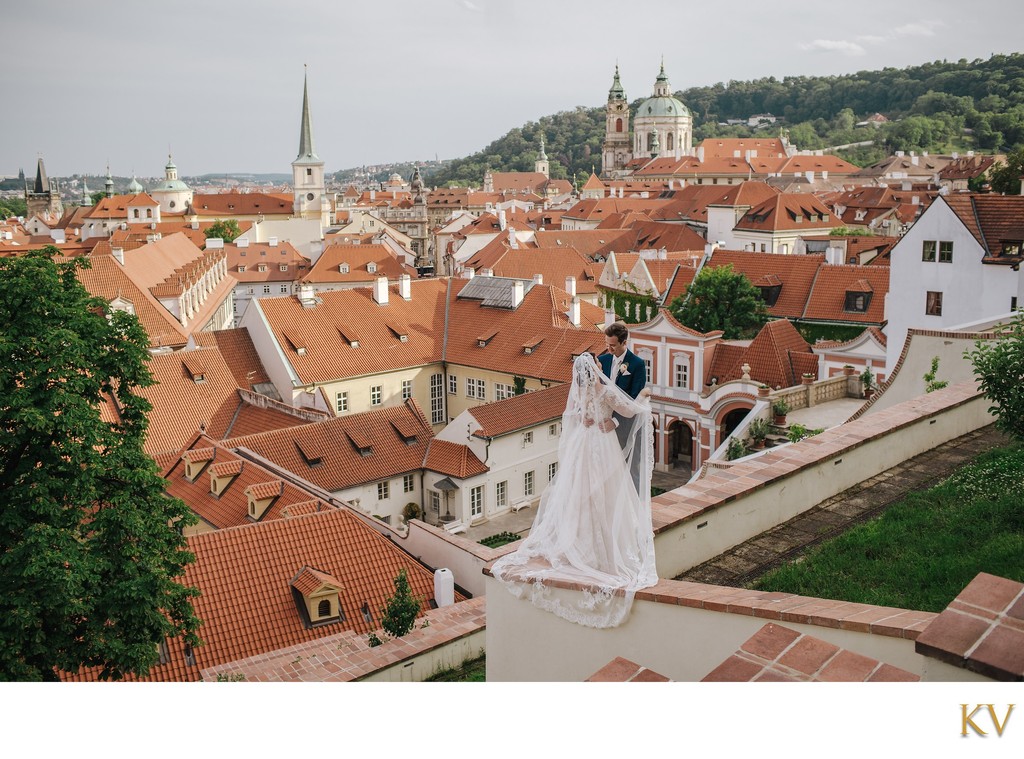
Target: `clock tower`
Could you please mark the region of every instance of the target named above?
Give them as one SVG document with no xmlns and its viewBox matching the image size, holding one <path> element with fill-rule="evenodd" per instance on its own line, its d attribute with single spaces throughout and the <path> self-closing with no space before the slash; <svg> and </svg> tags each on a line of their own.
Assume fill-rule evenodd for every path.
<svg viewBox="0 0 1024 759">
<path fill-rule="evenodd" d="M 324 162 L 316 155 L 313 143 L 308 93 L 308 74 L 304 74 L 304 88 L 300 134 L 300 142 L 298 155 L 292 163 L 293 177 L 293 215 L 298 218 L 311 219 L 319 219 L 324 227 L 330 225 L 330 204 L 327 198 L 324 174 Z"/>
</svg>

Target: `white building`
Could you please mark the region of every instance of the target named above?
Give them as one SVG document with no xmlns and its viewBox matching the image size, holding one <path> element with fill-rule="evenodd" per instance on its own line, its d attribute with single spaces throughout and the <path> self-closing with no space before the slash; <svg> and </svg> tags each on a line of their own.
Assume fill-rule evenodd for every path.
<svg viewBox="0 0 1024 759">
<path fill-rule="evenodd" d="M 903 350 L 908 328 L 941 330 L 999 315 L 1015 309 L 1022 294 L 1019 269 L 1024 238 L 1024 197 L 964 194 L 938 197 L 891 251 L 890 289 L 886 299 L 887 364 L 894 367 Z"/>
</svg>

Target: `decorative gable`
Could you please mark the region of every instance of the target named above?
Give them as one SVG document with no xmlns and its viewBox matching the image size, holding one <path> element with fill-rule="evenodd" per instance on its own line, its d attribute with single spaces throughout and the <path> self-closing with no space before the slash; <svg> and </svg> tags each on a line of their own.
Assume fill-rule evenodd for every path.
<svg viewBox="0 0 1024 759">
<path fill-rule="evenodd" d="M 210 491 L 214 496 L 221 496 L 234 480 L 242 471 L 244 467 L 244 462 L 239 459 L 224 462 L 211 466 L 209 470 L 211 481 Z"/>
<path fill-rule="evenodd" d="M 194 482 L 203 471 L 215 457 L 216 452 L 214 448 L 193 449 L 189 450 L 182 455 L 182 459 L 185 463 L 185 477 L 190 481 Z"/>
<path fill-rule="evenodd" d="M 248 501 L 248 517 L 254 521 L 259 521 L 266 513 L 275 500 L 284 493 L 284 483 L 280 479 L 266 482 L 251 485 L 244 490 Z"/>
</svg>

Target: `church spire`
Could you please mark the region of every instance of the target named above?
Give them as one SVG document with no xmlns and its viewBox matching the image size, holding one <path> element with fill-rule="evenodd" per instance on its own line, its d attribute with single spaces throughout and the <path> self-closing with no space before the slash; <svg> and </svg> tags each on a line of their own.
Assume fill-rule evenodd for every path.
<svg viewBox="0 0 1024 759">
<path fill-rule="evenodd" d="M 304 86 L 299 151 L 296 160 L 307 159 L 319 160 L 315 152 L 312 135 L 311 122 L 308 93 L 308 69 L 304 73 Z"/>
<path fill-rule="evenodd" d="M 40 156 L 37 163 L 37 171 L 34 188 L 34 193 L 45 193 L 50 191 L 50 187 L 48 181 L 44 164 L 42 157 Z"/>
<path fill-rule="evenodd" d="M 539 159 L 546 161 L 548 158 L 545 151 L 545 146 L 543 133 L 540 137 L 540 150 Z"/>
<path fill-rule="evenodd" d="M 625 100 L 625 95 L 624 90 L 621 84 L 620 79 L 618 63 L 616 63 L 614 77 L 612 86 L 609 91 L 609 100 Z"/>
</svg>

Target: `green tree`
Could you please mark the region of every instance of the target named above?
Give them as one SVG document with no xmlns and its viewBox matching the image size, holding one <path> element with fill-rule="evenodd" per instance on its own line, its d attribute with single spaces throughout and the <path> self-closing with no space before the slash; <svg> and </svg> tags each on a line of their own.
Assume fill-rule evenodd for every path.
<svg viewBox="0 0 1024 759">
<path fill-rule="evenodd" d="M 689 286 L 686 294 L 678 297 L 670 304 L 669 309 L 673 316 L 683 324 L 693 329 L 703 332 L 722 330 L 726 339 L 733 339 L 753 336 L 766 323 L 768 316 L 764 302 L 759 292 L 744 275 L 733 271 L 731 264 L 722 267 L 704 268 Z"/>
<path fill-rule="evenodd" d="M 0 680 L 52 680 L 56 670 L 75 671 L 81 666 L 99 667 L 102 679 L 146 673 L 159 657 L 158 645 L 167 637 L 181 635 L 185 644 L 198 646 L 197 621 L 190 600 L 199 592 L 177 581 L 193 558 L 175 524 L 190 525 L 196 519 L 180 500 L 167 498 L 156 464 L 142 450 L 150 404 L 135 391 L 153 383 L 148 367 L 148 338 L 135 316 L 108 309 L 105 301 L 90 296 L 75 276 L 77 268 L 89 265 L 84 259 L 55 263 L 53 246 L 15 258 L 0 259 L 0 356 L 0 531 L 0 647 L 7 652 L 0 660 Z M 118 422 L 101 419 L 101 408 L 120 410 Z"/>
<path fill-rule="evenodd" d="M 1010 195 L 1019 195 L 1021 191 L 1021 178 L 1024 174 L 1024 147 L 1007 154 L 1006 163 L 990 169 L 990 182 L 993 192 Z"/>
<path fill-rule="evenodd" d="M 382 611 L 382 620 L 381 624 L 384 631 L 393 637 L 402 637 L 413 629 L 416 617 L 421 607 L 421 602 L 412 593 L 407 576 L 406 571 L 403 567 L 394 579 L 395 593 L 387 601 Z"/>
<path fill-rule="evenodd" d="M 90 192 L 90 197 L 92 201 L 93 205 L 98 204 L 102 199 L 106 197 L 106 192 L 101 190 L 97 191 Z"/>
<path fill-rule="evenodd" d="M 992 341 L 977 341 L 973 350 L 965 351 L 964 356 L 972 361 L 974 373 L 984 394 L 992 403 L 988 411 L 996 416 L 996 428 L 1019 440 L 1024 440 L 1024 384 L 1019 380 L 1024 374 L 1024 315 L 1017 314 L 1007 329 Z"/>
<path fill-rule="evenodd" d="M 207 228 L 204 233 L 206 239 L 215 238 L 219 238 L 228 241 L 232 241 L 242 234 L 237 221 L 233 219 L 222 220 L 218 219 Z"/>
<path fill-rule="evenodd" d="M 0 220 L 6 219 L 12 217 L 25 217 L 27 214 L 27 206 L 26 202 L 23 198 L 13 197 L 4 197 L 0 199 Z"/>
</svg>

